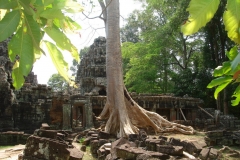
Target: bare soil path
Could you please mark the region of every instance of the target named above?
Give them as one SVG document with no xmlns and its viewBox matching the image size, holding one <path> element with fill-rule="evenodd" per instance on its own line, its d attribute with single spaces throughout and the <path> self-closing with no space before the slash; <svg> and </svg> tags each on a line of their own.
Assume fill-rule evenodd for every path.
<svg viewBox="0 0 240 160">
<path fill-rule="evenodd" d="M 11 146 L 0 148 L 0 160 L 18 160 L 18 155 L 23 153 L 23 151 L 25 147 L 25 145 L 14 145 L 16 146 Z"/>
</svg>

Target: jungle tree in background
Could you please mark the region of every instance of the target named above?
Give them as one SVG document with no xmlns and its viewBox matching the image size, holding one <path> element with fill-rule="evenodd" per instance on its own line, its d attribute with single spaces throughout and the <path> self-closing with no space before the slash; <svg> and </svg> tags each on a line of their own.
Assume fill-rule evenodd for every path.
<svg viewBox="0 0 240 160">
<path fill-rule="evenodd" d="M 130 34 L 128 35 L 122 35 L 122 37 L 129 37 L 131 35 L 138 35 L 141 41 L 130 43 L 132 39 L 126 38 L 129 43 L 123 43 L 122 48 L 123 52 L 125 76 L 125 82 L 130 91 L 142 92 L 161 93 L 166 93 L 173 92 L 177 95 L 181 96 L 188 93 L 191 96 L 198 97 L 198 95 L 194 94 L 206 87 L 196 88 L 193 83 L 195 78 L 196 72 L 200 71 L 198 67 L 202 65 L 201 49 L 203 42 L 203 35 L 202 33 L 192 36 L 184 37 L 180 30 L 181 23 L 186 19 L 187 14 L 186 9 L 190 0 L 177 1 L 173 0 L 167 1 L 161 1 L 147 0 L 142 11 L 135 11 L 130 15 L 124 28 L 122 34 Z M 190 73 L 184 77 L 181 77 L 182 73 Z M 132 25 L 135 29 L 127 30 Z M 193 85 L 189 87 L 189 83 Z M 185 89 L 182 85 L 186 85 Z M 196 61 L 197 58 L 200 62 Z M 130 76 L 134 74 L 134 77 Z M 182 79 L 186 77 L 187 79 Z"/>
<path fill-rule="evenodd" d="M 182 30 L 185 35 L 189 35 L 194 33 L 198 31 L 202 27 L 206 25 L 210 25 L 208 35 L 210 37 L 207 41 L 212 55 L 212 59 L 218 67 L 214 71 L 213 75 L 218 78 L 215 79 L 206 87 L 211 88 L 216 87 L 214 94 L 214 96 L 218 101 L 218 104 L 220 104 L 219 102 L 223 102 L 224 106 L 224 113 L 226 114 L 228 111 L 228 104 L 226 88 L 230 84 L 235 84 L 235 82 L 239 82 L 239 64 L 240 60 L 238 50 L 238 46 L 232 47 L 230 51 L 226 51 L 232 46 L 229 42 L 228 37 L 234 42 L 238 45 L 240 44 L 240 35 L 239 30 L 240 16 L 240 12 L 238 8 L 240 7 L 240 3 L 238 0 L 234 0 L 222 1 L 218 0 L 206 1 L 192 0 L 189 5 L 188 11 L 190 15 L 188 21 L 182 26 Z M 233 93 L 232 97 L 237 98 L 231 101 L 233 106 L 239 105 L 240 99 L 240 89 L 239 84 Z M 218 94 L 223 90 L 223 101 L 221 101 L 221 95 Z M 227 32 L 227 36 L 224 30 L 224 28 Z M 213 26 L 215 29 L 211 30 Z M 210 24 L 208 22 L 211 20 Z M 225 11 L 225 7 L 227 8 Z"/>
<path fill-rule="evenodd" d="M 217 67 L 218 66 L 222 65 L 222 63 L 228 59 L 226 55 L 226 52 L 230 50 L 233 46 L 234 44 L 229 38 L 225 29 L 222 16 L 225 10 L 225 5 L 226 7 L 227 0 L 221 0 L 218 9 L 213 17 L 210 22 L 206 24 L 206 25 L 203 29 L 203 31 L 205 35 L 205 42 L 203 50 L 204 60 L 204 64 L 205 68 L 209 68 L 213 69 Z M 230 106 L 231 94 L 226 94 L 228 93 L 230 88 L 228 87 L 226 88 L 225 88 L 223 92 L 218 95 L 217 103 L 217 108 L 224 111 L 224 114 L 228 114 L 228 107 Z M 210 97 L 214 98 L 213 93 Z"/>
<path fill-rule="evenodd" d="M 68 89 L 69 86 L 67 81 L 59 74 L 53 74 L 49 79 L 47 83 L 49 87 L 51 87 L 54 92 L 63 92 Z"/>
</svg>

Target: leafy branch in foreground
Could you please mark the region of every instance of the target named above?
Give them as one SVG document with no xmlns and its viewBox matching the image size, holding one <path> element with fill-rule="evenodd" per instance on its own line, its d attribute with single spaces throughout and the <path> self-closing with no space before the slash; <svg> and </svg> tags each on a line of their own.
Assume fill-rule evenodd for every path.
<svg viewBox="0 0 240 160">
<path fill-rule="evenodd" d="M 14 66 L 12 74 L 13 84 L 16 89 L 20 89 L 25 80 L 24 77 L 27 77 L 33 66 L 33 64 L 44 52 L 40 46 L 41 42 L 45 43 L 56 68 L 61 76 L 63 76 L 70 84 L 71 81 L 68 75 L 68 64 L 64 61 L 62 53 L 59 49 L 69 51 L 74 59 L 76 59 L 79 63 L 79 56 L 76 48 L 67 37 L 65 34 L 71 32 L 75 31 L 81 28 L 79 24 L 78 24 L 67 15 L 67 13 L 73 13 L 82 12 L 83 10 L 82 6 L 73 0 L 41 0 L 0 0 L 0 42 L 12 36 L 11 40 L 8 45 L 9 57 L 13 63 L 17 57 L 21 57 Z M 42 40 L 46 33 L 53 41 L 53 43 Z"/>
<path fill-rule="evenodd" d="M 222 65 L 217 67 L 214 71 L 213 77 L 218 77 L 211 81 L 207 87 L 210 88 L 216 87 L 214 95 L 215 99 L 217 99 L 218 93 L 228 86 L 229 84 L 238 83 L 240 82 L 240 55 L 239 51 L 240 37 L 240 9 L 239 11 L 240 5 L 240 0 L 228 0 L 227 2 L 226 9 L 223 15 L 223 22 L 229 38 L 237 45 L 231 49 L 227 54 L 229 61 L 225 61 Z M 204 26 L 212 19 L 218 8 L 221 0 L 191 0 L 188 9 L 190 15 L 188 19 L 185 24 L 183 24 L 181 28 L 182 32 L 186 35 L 190 35 L 196 33 L 200 28 Z M 235 90 L 232 96 L 236 98 L 232 101 L 232 105 L 235 106 L 239 104 L 240 100 L 240 84 Z"/>
</svg>

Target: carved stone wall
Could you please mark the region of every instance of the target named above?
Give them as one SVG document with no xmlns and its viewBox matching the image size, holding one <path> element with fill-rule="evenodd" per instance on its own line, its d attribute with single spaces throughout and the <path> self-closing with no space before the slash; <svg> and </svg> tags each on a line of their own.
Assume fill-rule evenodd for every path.
<svg viewBox="0 0 240 160">
<path fill-rule="evenodd" d="M 0 43 L 0 130 L 8 129 L 13 127 L 12 114 L 12 112 L 11 107 L 14 101 L 14 96 L 12 82 L 11 74 L 12 68 L 12 64 L 9 58 L 8 59 L 8 54 L 7 45 L 9 41 L 9 39 L 6 40 Z"/>
<path fill-rule="evenodd" d="M 25 83 L 25 84 L 20 90 L 15 92 L 17 100 L 17 103 L 13 105 L 13 109 L 14 127 L 19 129 L 20 130 L 29 131 L 29 133 L 40 127 L 42 123 L 49 123 L 50 121 L 50 110 L 52 106 L 52 97 L 51 88 L 50 88 L 45 85 L 41 85 L 33 86 L 29 83 Z"/>
<path fill-rule="evenodd" d="M 76 81 L 80 84 L 80 94 L 82 95 L 86 94 L 97 95 L 106 95 L 106 40 L 104 37 L 100 37 L 96 39 L 95 39 L 93 44 L 90 47 L 90 48 L 89 52 L 82 56 L 80 64 L 77 73 Z"/>
</svg>

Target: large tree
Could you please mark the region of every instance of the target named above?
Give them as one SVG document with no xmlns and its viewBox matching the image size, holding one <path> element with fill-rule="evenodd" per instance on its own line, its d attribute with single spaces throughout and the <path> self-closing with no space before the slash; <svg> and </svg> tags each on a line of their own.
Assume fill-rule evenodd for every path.
<svg viewBox="0 0 240 160">
<path fill-rule="evenodd" d="M 0 24 L 1 38 L 3 40 L 12 35 L 17 30 L 10 43 L 9 48 L 10 57 L 12 62 L 19 53 L 20 57 L 19 67 L 13 71 L 15 76 L 15 88 L 20 88 L 24 81 L 16 78 L 18 74 L 21 79 L 28 74 L 28 70 L 26 70 L 26 62 L 29 69 L 37 57 L 37 53 L 43 50 L 39 46 L 43 36 L 42 31 L 46 32 L 56 43 L 59 48 L 72 51 L 73 55 L 76 55 L 76 50 L 62 31 L 65 31 L 76 27 L 79 28 L 70 18 L 65 16 L 63 13 L 70 12 L 77 12 L 83 10 L 74 1 L 70 0 L 62 1 L 63 0 L 45 1 L 35 1 L 13 0 L 0 0 L 0 8 L 7 12 Z M 119 0 L 105 0 L 105 4 L 102 0 L 99 0 L 101 7 L 102 7 L 103 19 L 105 19 L 107 40 L 106 70 L 107 74 L 107 102 L 99 118 L 108 118 L 105 130 L 110 133 L 117 134 L 121 137 L 129 136 L 127 135 L 138 132 L 138 128 L 146 128 L 150 127 L 157 132 L 170 131 L 178 131 L 187 134 L 193 134 L 193 128 L 170 122 L 154 112 L 150 112 L 142 108 L 131 98 L 124 85 L 123 81 L 121 52 L 120 48 L 119 7 Z M 67 66 L 65 62 L 62 60 L 63 56 L 53 43 L 44 41 L 51 54 L 55 64 L 64 76 L 63 71 Z M 8 30 L 8 26 L 11 26 L 11 31 L 7 32 L 3 30 Z M 21 55 L 19 52 L 19 48 L 22 48 Z M 14 27 L 12 24 L 14 21 Z"/>
<path fill-rule="evenodd" d="M 155 132 L 172 131 L 178 131 L 182 133 L 189 134 L 193 134 L 194 131 L 192 127 L 189 127 L 174 123 L 168 121 L 161 116 L 156 113 L 147 111 L 139 106 L 131 97 L 125 87 L 123 80 L 122 61 L 120 43 L 120 36 L 119 19 L 120 15 L 119 10 L 119 0 L 105 0 L 105 4 L 102 0 L 99 0 L 100 5 L 101 5 L 106 26 L 107 43 L 106 48 L 106 62 L 107 84 L 107 99 L 106 104 L 99 118 L 104 119 L 108 119 L 105 127 L 105 131 L 109 133 L 116 134 L 120 137 L 125 137 L 130 134 L 137 133 L 139 128 L 152 128 Z"/>
</svg>

